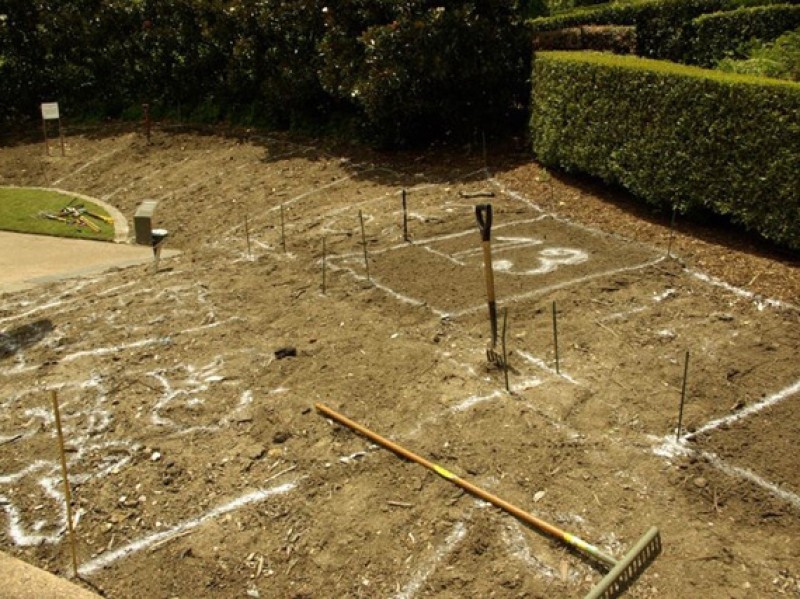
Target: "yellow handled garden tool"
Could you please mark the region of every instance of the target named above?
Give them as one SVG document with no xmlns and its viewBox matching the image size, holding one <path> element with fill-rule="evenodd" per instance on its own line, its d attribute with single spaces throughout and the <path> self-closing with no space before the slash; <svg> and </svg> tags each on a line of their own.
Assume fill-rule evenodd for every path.
<svg viewBox="0 0 800 599">
<path fill-rule="evenodd" d="M 652 526 L 628 552 L 621 560 L 617 560 L 612 556 L 576 536 L 566 532 L 461 478 L 437 464 L 431 462 L 338 413 L 321 403 L 316 403 L 315 407 L 320 413 L 357 432 L 379 445 L 401 457 L 421 465 L 475 496 L 503 510 L 535 528 L 555 538 L 580 551 L 610 569 L 605 577 L 586 595 L 585 599 L 610 599 L 620 596 L 656 558 L 661 553 L 661 540 L 658 528 Z"/>
</svg>

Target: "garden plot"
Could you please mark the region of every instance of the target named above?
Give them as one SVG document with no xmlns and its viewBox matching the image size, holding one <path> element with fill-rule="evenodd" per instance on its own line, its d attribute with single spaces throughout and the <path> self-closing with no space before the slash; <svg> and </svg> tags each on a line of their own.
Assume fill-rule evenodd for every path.
<svg viewBox="0 0 800 599">
<path fill-rule="evenodd" d="M 300 143 L 157 133 L 149 149 L 137 139 L 78 140 L 86 158 L 47 161 L 65 185 L 112 202 L 130 215 L 143 197 L 161 199 L 157 218 L 174 233 L 169 242 L 184 253 L 163 263 L 157 276 L 137 267 L 0 298 L 0 547 L 64 575 L 70 559 L 48 392 L 59 391 L 77 521 L 79 571 L 111 597 L 465 597 L 579 597 L 601 576 L 589 563 L 415 465 L 404 462 L 314 413 L 313 402 L 323 402 L 524 508 L 620 557 L 650 524 L 661 527 L 666 551 L 630 592 L 630 597 L 766 596 L 795 578 L 797 518 L 789 493 L 797 493 L 791 448 L 796 396 L 758 412 L 750 410 L 800 379 L 792 360 L 799 338 L 796 312 L 700 278 L 664 255 L 666 249 L 644 247 L 550 217 L 473 161 L 460 158 L 445 168 L 425 169 L 411 159 L 403 166 L 337 156 Z M 510 394 L 504 390 L 502 371 L 486 365 L 487 322 L 482 254 L 473 206 L 483 201 L 495 206 L 492 242 L 498 303 L 509 310 Z M 684 352 L 692 350 L 683 439 L 674 443 Z M 671 434 L 671 449 L 693 450 L 688 463 L 655 453 Z M 557 303 L 561 366 L 556 372 L 551 309 Z M 366 278 L 359 215 L 364 219 L 372 286 L 356 281 Z M 328 241 L 328 288 L 321 294 L 321 238 Z M 411 243 L 402 242 L 402 189 L 406 189 Z M 747 416 L 703 433 L 705 424 L 738 414 Z M 294 346 L 298 355 L 278 361 L 274 350 Z M 741 474 L 745 469 L 772 485 L 759 485 Z M 288 251 L 281 247 L 281 204 Z M 28 150 L 8 150 L 24 165 Z M 247 252 L 244 216 L 253 247 Z"/>
<path fill-rule="evenodd" d="M 496 294 L 501 302 L 516 301 L 626 270 L 641 268 L 659 259 L 651 249 L 625 247 L 612 239 L 545 217 L 529 221 L 508 222 L 495 226 L 492 247 Z M 438 315 L 456 317 L 479 311 L 484 307 L 485 289 L 482 252 L 478 229 L 474 228 L 370 253 L 373 263 L 371 270 L 378 285 L 411 302 L 427 305 Z M 354 254 L 333 260 L 334 266 L 346 267 L 358 277 L 364 278 L 363 255 Z"/>
</svg>

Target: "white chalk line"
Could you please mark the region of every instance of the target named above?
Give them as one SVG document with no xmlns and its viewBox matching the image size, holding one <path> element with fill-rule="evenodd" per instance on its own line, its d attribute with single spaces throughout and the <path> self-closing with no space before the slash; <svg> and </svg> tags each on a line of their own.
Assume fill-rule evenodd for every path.
<svg viewBox="0 0 800 599">
<path fill-rule="evenodd" d="M 724 289 L 737 296 L 752 300 L 759 311 L 767 307 L 787 310 L 800 311 L 800 306 L 773 298 L 766 298 L 747 290 L 735 286 L 705 273 L 684 267 L 684 272 L 710 285 Z M 560 222 L 574 226 L 589 232 L 632 243 L 642 244 L 613 234 L 564 219 L 555 214 L 546 212 L 534 202 L 521 193 L 511 190 L 501 182 L 493 177 L 489 177 L 488 181 L 497 186 L 501 192 L 525 204 L 536 211 L 542 212 Z M 651 248 L 654 252 L 657 248 Z"/>
<path fill-rule="evenodd" d="M 128 184 L 120 186 L 111 192 L 110 192 L 99 197 L 106 202 L 122 191 L 129 191 L 138 184 L 149 180 L 158 175 L 168 168 L 173 169 L 190 160 L 189 156 L 184 158 L 168 166 L 163 166 L 136 180 Z"/>
<path fill-rule="evenodd" d="M 403 587 L 399 592 L 392 596 L 396 599 L 412 599 L 431 575 L 433 574 L 440 563 L 446 556 L 453 552 L 458 545 L 465 537 L 467 532 L 467 528 L 464 522 L 457 522 L 451 530 L 443 543 L 437 548 L 427 564 L 415 572 L 411 578 Z"/>
<path fill-rule="evenodd" d="M 554 568 L 548 565 L 532 554 L 529 544 L 522 531 L 521 525 L 517 519 L 509 519 L 506 523 L 502 531 L 502 538 L 512 556 L 524 563 L 527 567 L 536 571 L 546 578 L 555 579 L 559 577 L 559 575 Z M 569 578 L 573 580 L 577 579 L 578 573 L 574 571 L 570 571 Z"/>
<path fill-rule="evenodd" d="M 271 497 L 287 493 L 297 487 L 299 481 L 295 480 L 272 487 L 260 489 L 243 495 L 229 502 L 219 506 L 200 516 L 182 523 L 169 529 L 152 534 L 111 551 L 106 552 L 95 558 L 80 565 L 78 571 L 83 576 L 89 576 L 123 558 L 128 557 L 158 543 L 165 541 L 182 533 L 196 529 L 209 521 L 252 504 L 262 502 Z"/>
<path fill-rule="evenodd" d="M 670 459 L 679 455 L 701 455 L 708 463 L 729 476 L 743 478 L 762 488 L 771 494 L 791 504 L 800 509 L 800 496 L 788 491 L 747 469 L 728 464 L 715 454 L 690 447 L 687 442 L 701 435 L 731 424 L 762 411 L 767 408 L 776 405 L 800 392 L 800 379 L 798 381 L 773 394 L 761 401 L 751 405 L 733 414 L 710 421 L 696 430 L 683 436 L 679 439 L 675 439 L 674 435 L 669 435 L 657 440 L 658 444 L 653 447 L 652 452 L 656 455 Z"/>
<path fill-rule="evenodd" d="M 524 359 L 531 364 L 543 370 L 552 376 L 560 378 L 574 385 L 583 386 L 583 383 L 581 383 L 563 371 L 559 372 L 549 366 L 542 360 L 523 350 L 517 350 L 517 353 Z"/>
<path fill-rule="evenodd" d="M 800 392 L 800 379 L 794 383 L 758 402 L 750 405 L 730 415 L 713 420 L 707 423 L 698 429 L 682 437 L 682 441 L 693 439 L 699 436 L 722 426 L 726 426 L 779 403 L 788 398 Z"/>
<path fill-rule="evenodd" d="M 653 454 L 670 460 L 678 456 L 698 456 L 718 470 L 729 476 L 746 480 L 766 491 L 770 494 L 788 503 L 794 507 L 800 510 L 800 495 L 795 494 L 764 478 L 748 469 L 733 465 L 721 459 L 717 454 L 692 448 L 687 445 L 682 441 L 676 441 L 673 435 L 659 438 L 649 437 L 656 442 L 651 449 Z"/>
<path fill-rule="evenodd" d="M 119 152 L 126 148 L 123 146 L 110 151 L 104 154 L 97 156 L 86 163 L 82 166 L 53 182 L 51 185 L 55 186 L 67 179 L 82 172 L 94 164 Z"/>
<path fill-rule="evenodd" d="M 653 260 L 635 265 L 610 270 L 592 274 L 537 289 L 533 291 L 521 294 L 509 296 L 497 302 L 498 306 L 528 300 L 555 291 L 600 278 L 607 277 L 626 272 L 633 272 L 638 270 L 642 270 L 655 265 L 665 260 L 664 256 Z M 477 305 L 473 307 L 450 313 L 451 317 L 455 318 L 468 315 L 479 311 L 485 309 L 485 305 Z"/>
<path fill-rule="evenodd" d="M 726 282 L 701 272 L 689 269 L 684 269 L 687 273 L 695 278 L 713 286 L 721 288 L 733 294 L 743 298 L 751 300 L 758 310 L 761 311 L 766 307 L 787 310 L 800 311 L 800 307 L 790 303 L 775 299 L 769 298 L 764 298 L 752 292 L 732 285 Z"/>
</svg>

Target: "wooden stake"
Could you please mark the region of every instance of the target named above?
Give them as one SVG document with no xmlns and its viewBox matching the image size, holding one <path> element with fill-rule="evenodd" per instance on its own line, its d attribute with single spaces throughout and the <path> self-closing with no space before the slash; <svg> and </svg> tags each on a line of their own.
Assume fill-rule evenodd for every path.
<svg viewBox="0 0 800 599">
<path fill-rule="evenodd" d="M 679 441 L 682 427 L 682 422 L 685 398 L 686 394 L 686 389 L 688 374 L 688 369 L 690 353 L 688 349 L 685 354 L 685 360 L 680 404 L 678 422 L 676 433 L 676 441 Z"/>
<path fill-rule="evenodd" d="M 247 247 L 248 259 L 252 259 L 251 244 L 250 239 L 249 228 L 248 217 L 246 213 L 244 217 L 244 222 L 246 238 Z"/>
<path fill-rule="evenodd" d="M 323 236 L 322 243 L 322 294 L 324 295 L 326 292 L 326 238 L 327 237 Z"/>
<path fill-rule="evenodd" d="M 57 394 L 57 390 L 52 390 L 51 395 L 58 437 L 61 467 L 65 493 L 65 498 L 67 517 L 67 525 L 71 548 L 71 554 L 73 571 L 74 577 L 78 578 L 76 547 L 71 502 L 71 495 L 65 453 L 64 443 Z"/>
<path fill-rule="evenodd" d="M 509 379 L 508 372 L 508 362 L 506 346 L 507 317 L 508 312 L 508 308 L 506 306 L 503 311 L 503 320 L 502 335 L 501 339 L 502 343 L 503 361 L 503 366 L 505 382 L 506 391 L 510 393 Z"/>
<path fill-rule="evenodd" d="M 407 205 L 407 193 L 404 188 L 402 191 L 402 198 L 403 220 L 403 238 L 405 242 L 409 242 L 408 233 L 408 228 Z"/>
<path fill-rule="evenodd" d="M 284 210 L 284 206 L 282 203 L 280 206 L 280 214 L 281 236 L 281 243 L 284 253 L 286 253 L 285 225 Z"/>
<path fill-rule="evenodd" d="M 44 137 L 44 141 L 46 150 L 46 154 L 48 157 L 51 156 L 49 144 L 48 134 L 47 127 L 47 119 L 43 118 L 42 120 Z"/>
<path fill-rule="evenodd" d="M 61 153 L 62 157 L 65 157 L 65 144 L 62 129 L 62 122 L 60 117 L 59 116 L 58 123 L 58 129 L 60 141 L 61 149 Z"/>
<path fill-rule="evenodd" d="M 361 210 L 359 210 L 359 216 L 362 238 L 366 274 L 368 282 L 371 282 L 367 247 L 363 217 L 363 214 Z"/>
<path fill-rule="evenodd" d="M 556 301 L 552 301 L 552 306 L 553 335 L 554 339 L 555 363 L 556 373 L 560 375 L 559 350 L 558 344 L 557 323 L 557 314 Z"/>
<path fill-rule="evenodd" d="M 147 143 L 149 146 L 151 142 L 151 124 L 149 108 L 150 108 L 149 103 L 143 104 L 144 120 L 144 124 Z"/>
</svg>

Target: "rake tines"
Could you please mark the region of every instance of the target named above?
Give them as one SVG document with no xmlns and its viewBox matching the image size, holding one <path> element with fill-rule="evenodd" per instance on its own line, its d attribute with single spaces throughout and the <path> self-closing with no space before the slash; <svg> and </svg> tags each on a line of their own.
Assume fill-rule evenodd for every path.
<svg viewBox="0 0 800 599">
<path fill-rule="evenodd" d="M 615 565 L 597 585 L 583 599 L 614 599 L 626 591 L 641 574 L 656 558 L 660 553 L 662 548 L 659 530 L 655 527 L 651 527 L 621 560 L 617 561 Z"/>
</svg>

